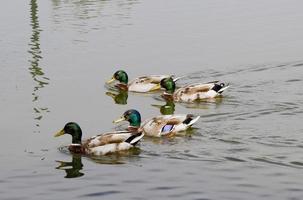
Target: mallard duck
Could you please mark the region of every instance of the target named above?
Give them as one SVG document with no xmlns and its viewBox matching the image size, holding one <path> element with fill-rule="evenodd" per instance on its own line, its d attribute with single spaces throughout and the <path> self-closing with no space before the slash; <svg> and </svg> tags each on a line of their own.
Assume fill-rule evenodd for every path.
<svg viewBox="0 0 303 200">
<path fill-rule="evenodd" d="M 141 124 L 141 116 L 139 112 L 137 110 L 131 109 L 132 110 L 127 110 L 120 118 L 112 122 L 117 123 L 118 123 L 122 121 L 128 121 L 129 125 L 128 130 L 133 131 L 141 131 L 147 136 L 159 137 L 164 136 L 172 136 L 179 132 L 187 130 L 190 127 L 195 123 L 197 122 L 200 117 L 199 115 L 195 117 L 191 114 L 183 114 L 165 115 L 157 116 L 145 121 Z"/>
<path fill-rule="evenodd" d="M 162 79 L 159 85 L 154 88 L 155 89 L 162 87 L 166 90 L 162 95 L 164 99 L 173 101 L 177 102 L 181 102 L 190 103 L 201 100 L 206 99 L 214 98 L 222 94 L 222 92 L 228 88 L 230 84 L 219 83 L 219 81 L 214 81 L 206 83 L 197 83 L 188 85 L 180 88 L 176 90 L 176 88 L 175 81 L 171 78 L 165 78 L 163 79 Z"/>
<path fill-rule="evenodd" d="M 167 75 L 156 75 L 144 76 L 136 78 L 133 80 L 129 82 L 128 80 L 128 76 L 126 72 L 122 70 L 117 70 L 114 74 L 111 80 L 107 81 L 107 85 L 115 81 L 120 81 L 114 86 L 121 90 L 136 92 L 142 93 L 151 92 L 155 90 L 159 90 L 161 88 L 156 88 L 155 86 L 159 84 L 162 79 L 171 77 L 173 76 Z M 177 78 L 175 78 L 174 81 L 178 81 L 181 77 Z"/>
<path fill-rule="evenodd" d="M 68 122 L 62 130 L 55 134 L 55 137 L 62 136 L 60 135 L 68 134 L 72 136 L 72 144 L 68 146 L 69 151 L 73 153 L 77 153 L 93 155 L 98 156 L 116 152 L 130 149 L 136 145 L 145 134 L 141 132 L 135 132 L 137 133 L 127 131 L 111 132 L 98 135 L 82 141 L 82 131 L 80 127 L 77 123 L 73 122 Z"/>
</svg>

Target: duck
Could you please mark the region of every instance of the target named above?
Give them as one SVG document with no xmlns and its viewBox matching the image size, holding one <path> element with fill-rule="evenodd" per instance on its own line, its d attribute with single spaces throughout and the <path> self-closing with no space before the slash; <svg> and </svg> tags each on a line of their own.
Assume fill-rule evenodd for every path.
<svg viewBox="0 0 303 200">
<path fill-rule="evenodd" d="M 128 121 L 129 123 L 127 130 L 137 132 L 135 131 L 143 132 L 145 136 L 156 137 L 160 137 L 165 136 L 170 137 L 175 135 L 180 132 L 185 131 L 198 121 L 201 116 L 195 116 L 191 114 L 183 114 L 163 115 L 157 116 L 147 120 L 141 123 L 141 117 L 140 112 L 134 109 L 126 110 L 123 115 L 118 119 L 112 122 L 117 123 L 124 121 Z"/>
<path fill-rule="evenodd" d="M 116 81 L 120 82 L 114 86 L 120 90 L 135 92 L 142 93 L 152 92 L 161 89 L 156 87 L 155 86 L 159 84 L 162 79 L 171 77 L 172 78 L 174 77 L 170 75 L 156 75 L 144 76 L 138 77 L 133 80 L 129 82 L 128 79 L 128 75 L 125 71 L 121 70 L 117 70 L 114 74 L 110 80 L 105 83 L 110 84 L 115 81 Z M 177 77 L 172 80 L 176 81 L 183 77 Z"/>
<path fill-rule="evenodd" d="M 192 103 L 203 100 L 215 98 L 219 96 L 228 88 L 229 88 L 229 84 L 227 84 L 217 81 L 213 81 L 205 83 L 196 83 L 181 87 L 177 89 L 176 90 L 176 85 L 174 80 L 173 79 L 169 77 L 170 78 L 165 78 L 161 80 L 159 85 L 155 86 L 156 87 L 152 89 L 165 88 L 165 92 L 161 95 L 165 100 L 177 102 L 188 103 Z"/>
<path fill-rule="evenodd" d="M 63 129 L 56 133 L 54 136 L 57 137 L 64 135 L 72 135 L 72 144 L 69 145 L 68 148 L 70 152 L 78 154 L 84 154 L 96 156 L 100 156 L 105 155 L 111 153 L 128 150 L 135 146 L 141 139 L 144 135 L 144 133 L 140 132 L 118 131 L 110 132 L 94 136 L 83 141 L 82 140 L 82 131 L 80 127 L 77 123 L 73 122 L 67 122 Z"/>
</svg>

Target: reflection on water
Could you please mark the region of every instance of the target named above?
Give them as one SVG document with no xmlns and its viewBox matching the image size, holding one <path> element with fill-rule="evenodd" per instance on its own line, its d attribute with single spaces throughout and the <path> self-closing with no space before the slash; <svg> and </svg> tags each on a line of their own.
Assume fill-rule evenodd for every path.
<svg viewBox="0 0 303 200">
<path fill-rule="evenodd" d="M 113 92 L 109 91 L 105 93 L 107 95 L 111 97 L 112 97 L 113 101 L 114 99 L 115 104 L 117 104 L 126 105 L 127 103 L 128 96 L 128 92 L 126 91 L 122 91 L 122 90 L 118 92 Z"/>
<path fill-rule="evenodd" d="M 103 156 L 99 157 L 91 157 L 93 161 L 99 164 L 107 164 L 111 165 L 124 164 L 138 161 L 139 157 L 138 156 L 141 152 L 140 148 L 136 147 L 135 147 L 131 149 L 130 150 L 117 152 Z"/>
<path fill-rule="evenodd" d="M 55 161 L 58 162 L 60 165 L 55 169 L 64 170 L 65 170 L 66 174 L 65 178 L 73 178 L 80 177 L 84 175 L 85 174 L 79 171 L 83 169 L 82 158 L 82 156 L 80 155 L 75 154 L 73 155 L 72 156 L 72 162 L 59 161 Z"/>
<path fill-rule="evenodd" d="M 224 99 L 226 99 L 227 98 L 223 96 L 219 96 L 215 98 L 205 99 L 203 99 L 193 103 L 179 103 L 182 105 L 187 108 L 198 109 L 208 109 L 213 106 L 217 108 L 218 107 L 222 104 Z"/>
<path fill-rule="evenodd" d="M 186 108 L 195 109 L 208 109 L 212 107 L 218 108 L 223 102 L 223 100 L 229 98 L 223 95 L 215 98 L 205 99 L 200 100 L 192 103 L 178 103 L 176 104 L 181 105 Z M 166 103 L 167 104 L 163 105 L 152 104 L 152 106 L 159 108 L 161 114 L 166 115 L 174 114 L 175 110 L 175 104 L 173 101 L 169 101 L 165 100 L 160 96 L 162 95 L 156 95 L 152 97 L 157 101 L 161 101 L 161 102 L 165 101 Z M 189 84 L 187 83 L 183 84 L 185 85 Z"/>
<path fill-rule="evenodd" d="M 60 163 L 60 165 L 55 169 L 61 169 L 66 170 L 66 168 L 64 167 L 71 166 L 72 166 L 72 169 L 68 168 L 68 171 L 65 172 L 70 175 L 72 174 L 77 175 L 79 171 L 83 168 L 83 165 L 81 161 L 81 156 L 84 156 L 88 158 L 96 163 L 101 164 L 110 164 L 108 165 L 124 164 L 129 162 L 133 162 L 138 161 L 139 157 L 138 157 L 141 152 L 141 148 L 137 147 L 137 146 L 125 151 L 121 151 L 113 153 L 103 156 L 92 156 L 88 155 L 72 154 L 72 158 L 73 158 L 72 162 L 70 162 L 56 161 Z M 71 154 L 68 149 L 68 146 L 60 146 L 58 150 L 63 153 L 69 155 Z M 69 178 L 71 177 L 66 177 Z"/>
<path fill-rule="evenodd" d="M 91 30 L 97 30 L 101 28 L 109 28 L 107 27 L 115 28 L 120 27 L 126 25 L 131 25 L 130 17 L 132 10 L 133 6 L 139 2 L 136 0 L 122 0 L 118 1 L 96 0 L 83 0 L 79 1 L 69 0 L 52 0 L 52 4 L 53 12 L 52 17 L 56 28 L 61 28 L 70 27 L 80 33 L 87 33 Z"/>
<path fill-rule="evenodd" d="M 46 107 L 42 107 L 38 105 L 39 101 L 39 95 L 38 93 L 40 89 L 45 87 L 49 82 L 49 78 L 46 77 L 39 63 L 42 58 L 42 53 L 40 47 L 40 33 L 42 30 L 40 29 L 38 15 L 38 5 L 36 0 L 31 0 L 30 3 L 30 13 L 32 33 L 29 45 L 30 49 L 28 52 L 31 54 L 29 71 L 36 85 L 33 90 L 32 95 L 33 96 L 34 108 L 36 124 L 37 128 L 39 126 L 39 122 L 42 118 L 44 113 L 49 112 L 48 108 Z"/>
<path fill-rule="evenodd" d="M 160 109 L 160 113 L 163 115 L 169 115 L 174 114 L 175 110 L 175 105 L 173 101 L 166 101 L 166 104 L 164 105 L 157 105 L 153 104 L 151 105 Z"/>
</svg>

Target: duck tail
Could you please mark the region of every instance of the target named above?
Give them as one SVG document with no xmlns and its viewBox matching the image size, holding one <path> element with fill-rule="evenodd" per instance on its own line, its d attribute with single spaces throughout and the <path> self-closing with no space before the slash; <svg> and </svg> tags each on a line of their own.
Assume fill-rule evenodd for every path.
<svg viewBox="0 0 303 200">
<path fill-rule="evenodd" d="M 192 115 L 188 115 L 188 117 L 182 122 L 185 124 L 189 127 L 191 126 L 199 120 L 200 116 L 195 117 Z"/>
<path fill-rule="evenodd" d="M 187 125 L 190 126 L 191 126 L 199 120 L 200 116 L 195 117 L 197 118 L 192 119 L 192 121 Z"/>
<path fill-rule="evenodd" d="M 185 76 L 181 76 L 179 77 L 172 77 L 174 82 L 176 82 L 181 79 L 187 77 Z"/>
<path fill-rule="evenodd" d="M 134 146 L 143 138 L 144 134 L 143 132 L 138 132 L 140 133 L 137 133 L 131 136 L 124 141 Z"/>
<path fill-rule="evenodd" d="M 221 94 L 223 91 L 230 87 L 229 83 L 228 83 L 222 87 L 222 88 L 217 92 Z"/>
<path fill-rule="evenodd" d="M 211 90 L 215 91 L 215 92 L 220 94 L 229 87 L 229 82 L 228 84 L 220 83 L 215 83 Z"/>
</svg>

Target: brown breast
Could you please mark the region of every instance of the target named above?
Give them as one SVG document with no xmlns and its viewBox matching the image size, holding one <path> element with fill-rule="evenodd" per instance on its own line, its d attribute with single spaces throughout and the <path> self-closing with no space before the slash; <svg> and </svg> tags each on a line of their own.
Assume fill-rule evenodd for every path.
<svg viewBox="0 0 303 200">
<path fill-rule="evenodd" d="M 117 84 L 114 86 L 121 90 L 126 91 L 128 91 L 128 86 L 125 84 L 117 83 L 119 84 Z"/>
<path fill-rule="evenodd" d="M 85 153 L 85 148 L 81 145 L 70 145 L 68 148 L 70 152 L 78 154 L 85 154 L 86 152 Z"/>
</svg>

